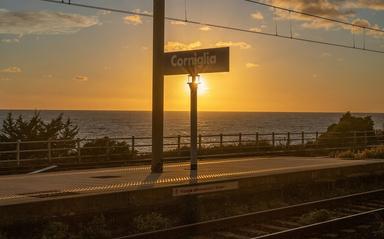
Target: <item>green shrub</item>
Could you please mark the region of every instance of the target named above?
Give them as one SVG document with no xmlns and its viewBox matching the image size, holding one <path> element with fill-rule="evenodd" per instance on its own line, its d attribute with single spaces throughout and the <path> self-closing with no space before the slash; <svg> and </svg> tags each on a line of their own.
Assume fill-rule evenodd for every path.
<svg viewBox="0 0 384 239">
<path fill-rule="evenodd" d="M 73 140 L 78 134 L 79 130 L 78 126 L 74 125 L 70 119 L 64 120 L 63 114 L 60 114 L 55 118 L 48 122 L 46 122 L 40 117 L 40 113 L 36 111 L 32 118 L 28 120 L 24 119 L 22 115 L 20 115 L 16 118 L 13 117 L 12 113 L 8 113 L 6 119 L 4 119 L 2 127 L 0 130 L 0 142 L 15 142 L 19 140 L 24 141 L 46 141 L 50 139 L 53 140 Z M 47 143 L 30 143 L 28 144 L 20 144 L 20 150 L 28 150 L 47 149 Z M 47 152 L 26 152 L 21 155 L 22 158 L 43 158 L 47 157 Z M 76 144 L 73 142 L 55 142 L 51 144 L 52 149 L 63 148 L 73 148 Z M 16 144 L 9 144 L 3 145 L 3 143 L 0 147 L 0 151 L 11 151 L 16 150 Z M 64 156 L 69 154 L 69 151 L 63 150 L 65 151 L 56 151 L 53 156 Z M 15 155 L 8 155 L 8 156 L 1 154 L 1 159 L 14 159 Z"/>
<path fill-rule="evenodd" d="M 93 239 L 104 239 L 111 238 L 111 233 L 107 228 L 106 220 L 104 216 L 100 215 L 95 217 L 87 224 L 81 228 L 81 231 L 79 235 L 80 238 Z"/>
<path fill-rule="evenodd" d="M 334 157 L 338 158 L 349 159 L 384 159 L 384 146 L 378 146 L 380 147 L 376 147 L 356 152 L 349 150 L 335 153 Z"/>
<path fill-rule="evenodd" d="M 140 232 L 145 232 L 158 230 L 170 227 L 171 226 L 171 222 L 169 218 L 167 218 L 162 215 L 158 213 L 153 212 L 145 215 L 140 215 L 134 218 L 133 221 L 135 228 Z"/>
<path fill-rule="evenodd" d="M 334 156 L 335 158 L 348 159 L 355 159 L 356 154 L 352 151 L 351 150 L 347 150 L 347 151 L 336 152 Z"/>
<path fill-rule="evenodd" d="M 0 142 L 14 142 L 18 140 L 29 141 L 45 141 L 49 139 L 57 140 L 61 140 L 74 139 L 77 135 L 79 131 L 78 126 L 74 125 L 69 117 L 65 122 L 63 118 L 63 114 L 60 114 L 49 122 L 45 122 L 40 116 L 40 113 L 36 111 L 30 120 L 25 120 L 21 114 L 16 118 L 13 117 L 12 113 L 8 113 L 6 119 L 4 119 L 2 128 L 0 131 Z"/>
<path fill-rule="evenodd" d="M 233 153 L 256 152 L 267 152 L 273 149 L 272 144 L 266 140 L 260 140 L 258 144 L 252 143 L 244 143 L 240 145 L 234 144 L 230 145 L 216 146 L 203 146 L 198 150 L 198 154 L 201 155 L 223 154 L 228 153 Z M 180 148 L 180 150 L 176 149 L 163 152 L 165 157 L 184 156 L 190 156 L 190 146 L 184 146 Z M 274 149 L 278 149 L 282 146 L 277 146 Z"/>
<path fill-rule="evenodd" d="M 109 153 L 111 159 L 123 159 L 132 158 L 132 156 L 137 153 L 136 152 L 132 152 L 128 143 L 124 141 L 118 141 L 104 137 L 105 138 L 101 138 L 85 143 L 81 149 L 82 153 L 82 154 L 87 155 L 95 156 L 102 155 L 106 155 Z M 107 152 L 108 148 L 108 144 L 109 146 L 109 152 Z"/>
<path fill-rule="evenodd" d="M 340 119 L 338 123 L 329 126 L 326 133 L 322 134 L 317 141 L 317 144 L 328 147 L 352 146 L 357 145 L 374 144 L 378 140 L 374 137 L 369 136 L 375 136 L 374 129 L 374 123 L 370 116 L 362 117 L 358 117 L 352 116 L 351 112 L 346 112 Z M 367 136 L 367 139 L 364 137 Z"/>
<path fill-rule="evenodd" d="M 60 222 L 50 222 L 45 228 L 42 234 L 42 239 L 66 239 L 70 237 L 69 232 L 69 227 L 66 225 Z"/>
<path fill-rule="evenodd" d="M 328 210 L 324 209 L 318 209 L 320 210 L 315 210 L 309 213 L 304 214 L 300 217 L 299 222 L 300 223 L 305 225 L 310 224 L 312 224 L 329 220 L 333 218 L 334 217 L 334 213 Z"/>
<path fill-rule="evenodd" d="M 368 159 L 384 159 L 384 146 L 378 146 L 380 147 L 370 148 L 372 149 L 367 149 L 359 153 L 358 153 L 357 157 L 359 158 Z"/>
</svg>

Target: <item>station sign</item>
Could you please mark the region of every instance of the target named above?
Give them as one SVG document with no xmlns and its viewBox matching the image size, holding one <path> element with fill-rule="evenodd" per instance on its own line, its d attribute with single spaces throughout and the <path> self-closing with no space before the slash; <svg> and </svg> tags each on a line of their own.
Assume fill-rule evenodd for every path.
<svg viewBox="0 0 384 239">
<path fill-rule="evenodd" d="M 225 72 L 229 72 L 229 47 L 225 47 L 223 48 L 216 48 L 196 50 L 187 51 L 169 52 L 164 54 L 164 75 L 180 75 L 185 74 L 196 75 L 200 73 L 210 73 Z"/>
</svg>

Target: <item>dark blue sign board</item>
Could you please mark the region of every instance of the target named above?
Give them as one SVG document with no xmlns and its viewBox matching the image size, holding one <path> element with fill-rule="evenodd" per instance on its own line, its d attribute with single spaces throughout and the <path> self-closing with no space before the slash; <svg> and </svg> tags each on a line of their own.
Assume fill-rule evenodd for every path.
<svg viewBox="0 0 384 239">
<path fill-rule="evenodd" d="M 184 74 L 195 75 L 202 73 L 229 72 L 229 47 L 225 47 L 223 48 L 217 48 L 186 51 L 171 52 L 165 53 L 164 58 L 165 62 L 164 67 L 164 75 L 180 75 Z"/>
</svg>

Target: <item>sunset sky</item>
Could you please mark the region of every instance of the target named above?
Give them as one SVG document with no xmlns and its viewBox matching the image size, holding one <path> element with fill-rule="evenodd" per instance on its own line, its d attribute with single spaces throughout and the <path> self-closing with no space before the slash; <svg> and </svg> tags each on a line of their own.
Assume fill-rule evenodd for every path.
<svg viewBox="0 0 384 239">
<path fill-rule="evenodd" d="M 36 0 L 0 0 L 0 109 L 68 109 L 91 110 L 151 110 L 152 84 L 152 19 L 143 17 L 44 2 Z M 307 43 L 248 33 L 211 28 L 203 25 L 183 24 L 167 21 L 166 30 L 165 49 L 169 51 L 227 46 L 231 46 L 231 69 L 230 73 L 203 74 L 204 89 L 199 96 L 199 111 L 224 111 L 337 112 L 350 110 L 356 112 L 384 112 L 384 54 Z M 326 22 L 280 11 L 238 0 L 187 0 L 187 18 L 197 21 L 273 33 L 277 24 L 279 34 L 289 35 L 291 23 L 294 36 L 311 39 L 353 45 L 353 32 L 358 47 L 362 47 L 364 39 L 362 31 L 330 22 Z M 371 27 L 384 29 L 384 0 L 317 0 L 313 1 L 299 0 L 265 0 L 264 2 Z M 165 77 L 165 109 L 177 111 L 189 109 L 189 95 L 186 76 Z M 75 2 L 152 14 L 152 0 L 71 0 Z M 185 0 L 167 0 L 167 16 L 185 19 Z M 384 51 L 384 35 L 379 32 L 366 31 L 366 48 Z"/>
</svg>

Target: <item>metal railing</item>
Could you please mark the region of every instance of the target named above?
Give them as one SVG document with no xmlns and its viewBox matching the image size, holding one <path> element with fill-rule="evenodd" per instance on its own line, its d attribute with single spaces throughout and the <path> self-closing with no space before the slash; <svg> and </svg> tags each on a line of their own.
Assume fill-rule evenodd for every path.
<svg viewBox="0 0 384 239">
<path fill-rule="evenodd" d="M 4 164 L 9 164 L 19 166 L 30 163 L 42 162 L 49 163 L 77 163 L 88 162 L 126 160 L 149 158 L 151 155 L 151 137 L 138 137 L 132 136 L 127 138 L 112 138 L 61 140 L 31 141 L 0 142 L 0 167 Z M 346 149 L 356 149 L 380 145 L 384 144 L 384 136 L 382 131 L 357 131 L 340 134 L 334 134 L 315 132 L 259 133 L 218 134 L 206 135 L 198 135 L 198 146 L 199 154 L 216 154 L 250 152 L 285 152 Z M 164 155 L 167 157 L 184 156 L 188 156 L 190 140 L 190 136 L 186 135 L 171 136 L 164 137 Z"/>
</svg>

